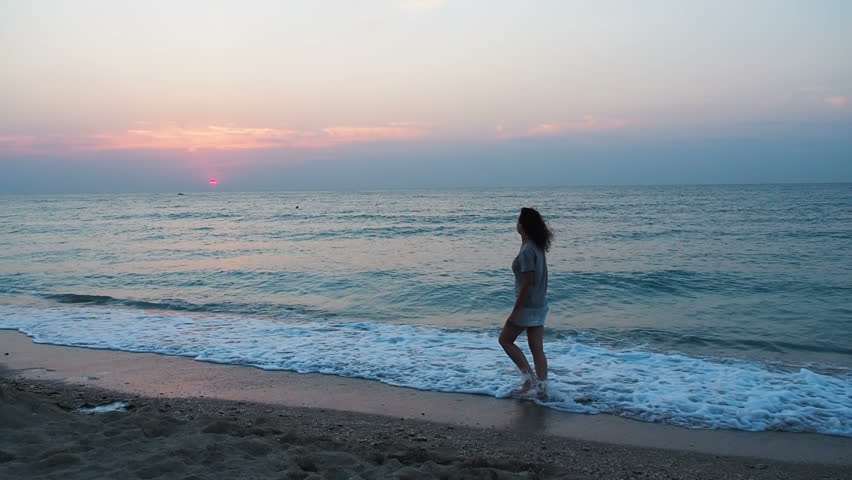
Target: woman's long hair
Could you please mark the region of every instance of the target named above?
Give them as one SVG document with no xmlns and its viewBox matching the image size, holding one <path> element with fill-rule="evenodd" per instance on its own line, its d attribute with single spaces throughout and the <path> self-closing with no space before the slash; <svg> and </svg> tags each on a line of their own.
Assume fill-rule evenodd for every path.
<svg viewBox="0 0 852 480">
<path fill-rule="evenodd" d="M 525 207 L 521 209 L 518 221 L 526 234 L 541 250 L 547 252 L 550 248 L 553 235 L 546 222 L 536 209 Z"/>
</svg>

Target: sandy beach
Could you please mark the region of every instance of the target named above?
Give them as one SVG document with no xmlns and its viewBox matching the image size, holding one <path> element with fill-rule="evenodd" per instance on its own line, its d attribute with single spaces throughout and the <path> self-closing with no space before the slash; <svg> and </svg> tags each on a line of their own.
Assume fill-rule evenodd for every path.
<svg viewBox="0 0 852 480">
<path fill-rule="evenodd" d="M 0 478 L 524 478 L 851 478 L 852 462 L 848 456 L 852 443 L 848 438 L 806 434 L 691 430 L 626 420 L 615 417 L 563 414 L 520 401 L 416 391 L 353 379 L 319 375 L 303 375 L 205 363 L 183 358 L 33 344 L 26 336 L 10 331 L 0 332 L 0 360 L 3 366 L 0 402 Z M 124 401 L 127 411 L 86 415 L 80 409 Z"/>
</svg>

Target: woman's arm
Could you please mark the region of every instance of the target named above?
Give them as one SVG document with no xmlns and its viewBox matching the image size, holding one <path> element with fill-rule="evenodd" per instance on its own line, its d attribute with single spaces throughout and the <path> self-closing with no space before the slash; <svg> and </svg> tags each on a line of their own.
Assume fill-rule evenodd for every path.
<svg viewBox="0 0 852 480">
<path fill-rule="evenodd" d="M 519 312 L 523 308 L 528 304 L 530 292 L 533 287 L 535 282 L 534 271 L 529 271 L 521 273 L 521 287 L 513 309 L 508 320 L 514 323 L 514 319 Z"/>
</svg>

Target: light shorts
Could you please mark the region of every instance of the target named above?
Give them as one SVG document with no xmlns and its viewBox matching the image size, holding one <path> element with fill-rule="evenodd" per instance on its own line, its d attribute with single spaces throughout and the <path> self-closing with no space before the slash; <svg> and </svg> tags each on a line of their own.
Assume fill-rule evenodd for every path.
<svg viewBox="0 0 852 480">
<path fill-rule="evenodd" d="M 515 324 L 522 327 L 527 327 L 544 326 L 549 308 L 546 304 L 544 307 L 534 308 L 525 308 L 521 309 L 515 319 Z"/>
</svg>

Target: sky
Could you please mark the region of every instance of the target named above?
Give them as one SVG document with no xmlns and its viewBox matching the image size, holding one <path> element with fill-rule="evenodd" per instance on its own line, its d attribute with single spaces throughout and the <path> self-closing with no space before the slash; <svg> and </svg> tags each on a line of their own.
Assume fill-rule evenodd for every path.
<svg viewBox="0 0 852 480">
<path fill-rule="evenodd" d="M 243 1 L 4 0 L 0 12 L 0 193 L 321 189 L 719 183 L 852 182 L 852 2 L 846 0 L 584 1 L 562 0 L 317 0 Z"/>
</svg>

